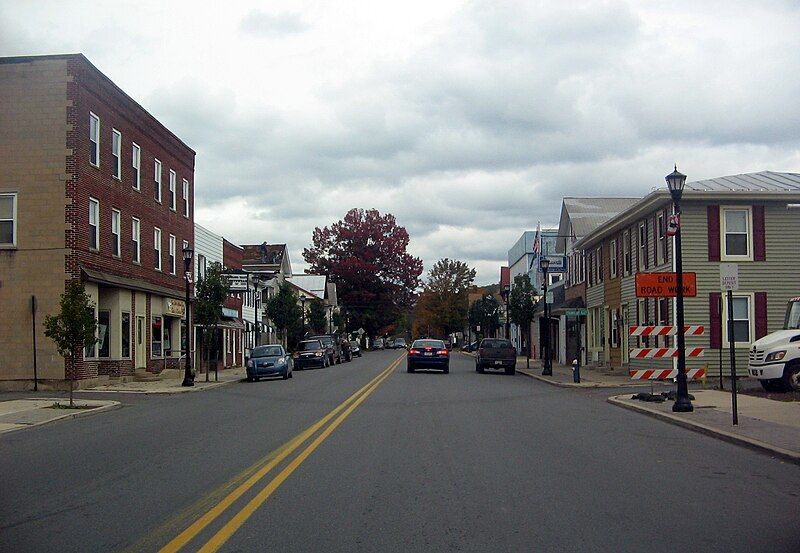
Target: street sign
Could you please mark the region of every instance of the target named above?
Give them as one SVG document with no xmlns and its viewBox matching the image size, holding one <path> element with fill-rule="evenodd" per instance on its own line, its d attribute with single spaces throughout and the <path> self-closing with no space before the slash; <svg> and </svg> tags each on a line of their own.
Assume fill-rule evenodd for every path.
<svg viewBox="0 0 800 553">
<path fill-rule="evenodd" d="M 636 297 L 654 297 L 658 298 L 677 297 L 677 274 L 669 272 L 655 272 L 653 273 L 637 273 L 635 279 Z M 683 297 L 694 297 L 697 295 L 696 284 L 696 273 L 692 272 L 683 272 Z"/>
<path fill-rule="evenodd" d="M 248 274 L 237 274 L 227 273 L 223 276 L 229 281 L 231 291 L 244 291 L 248 290 Z"/>
<path fill-rule="evenodd" d="M 554 300 L 554 296 L 552 291 L 548 291 L 546 294 L 546 303 L 549 304 L 553 304 Z"/>
<path fill-rule="evenodd" d="M 359 336 L 361 336 L 366 332 L 363 328 L 359 328 L 356 332 Z"/>
<path fill-rule="evenodd" d="M 737 291 L 739 287 L 738 278 L 738 264 L 730 263 L 720 264 L 720 288 L 724 291 Z"/>
<path fill-rule="evenodd" d="M 588 316 L 588 308 L 572 308 L 570 309 L 566 309 L 566 316 L 569 318 L 577 318 L 583 316 Z"/>
</svg>

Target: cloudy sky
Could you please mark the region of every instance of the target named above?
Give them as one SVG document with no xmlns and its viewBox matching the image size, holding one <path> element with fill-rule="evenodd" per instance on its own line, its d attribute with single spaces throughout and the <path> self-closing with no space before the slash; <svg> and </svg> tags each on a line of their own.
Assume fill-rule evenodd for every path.
<svg viewBox="0 0 800 553">
<path fill-rule="evenodd" d="M 525 229 L 557 224 L 561 198 L 567 195 L 642 195 L 660 185 L 674 162 L 692 180 L 759 170 L 800 171 L 800 1 L 683 0 L 578 2 L 420 1 L 124 2 L 0 1 L 0 56 L 81 52 L 196 151 L 196 221 L 238 243 L 287 242 L 295 271 L 303 269 L 301 250 L 309 244 L 312 228 L 336 222 L 352 206 L 391 212 L 410 231 L 412 253 L 423 258 L 427 269 L 440 257 L 463 259 L 477 268 L 479 283 L 495 282 L 510 247 Z"/>
</svg>

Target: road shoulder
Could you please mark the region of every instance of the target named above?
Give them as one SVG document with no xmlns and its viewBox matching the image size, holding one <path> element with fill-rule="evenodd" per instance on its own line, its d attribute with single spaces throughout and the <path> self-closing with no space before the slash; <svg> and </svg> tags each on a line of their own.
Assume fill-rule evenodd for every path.
<svg viewBox="0 0 800 553">
<path fill-rule="evenodd" d="M 0 402 L 0 434 L 33 428 L 59 420 L 88 416 L 120 408 L 122 403 L 112 400 L 76 400 L 75 405 L 81 407 L 76 409 L 70 408 L 53 408 L 54 404 L 67 405 L 69 401 L 64 398 L 27 398 L 22 399 Z"/>
</svg>

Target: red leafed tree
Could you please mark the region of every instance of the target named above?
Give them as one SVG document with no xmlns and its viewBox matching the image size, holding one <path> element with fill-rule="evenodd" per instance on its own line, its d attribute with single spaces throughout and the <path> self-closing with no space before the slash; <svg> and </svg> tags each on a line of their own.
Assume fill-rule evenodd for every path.
<svg viewBox="0 0 800 553">
<path fill-rule="evenodd" d="M 312 246 L 303 250 L 303 257 L 310 266 L 309 273 L 326 274 L 336 284 L 339 301 L 348 312 L 350 330 L 362 327 L 372 336 L 383 327 L 394 322 L 401 313 L 406 312 L 412 307 L 423 269 L 422 260 L 407 253 L 409 236 L 405 228 L 398 226 L 395 217 L 390 214 L 381 215 L 378 210 L 353 208 L 342 219 L 329 227 L 315 228 L 312 239 Z"/>
</svg>

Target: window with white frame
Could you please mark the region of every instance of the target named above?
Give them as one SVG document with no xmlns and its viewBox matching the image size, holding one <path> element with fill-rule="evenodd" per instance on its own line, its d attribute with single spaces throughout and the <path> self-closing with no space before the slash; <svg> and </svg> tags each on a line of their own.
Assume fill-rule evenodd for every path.
<svg viewBox="0 0 800 553">
<path fill-rule="evenodd" d="M 623 235 L 623 270 L 625 275 L 630 275 L 632 270 L 631 241 L 631 234 L 630 230 L 626 230 Z"/>
<path fill-rule="evenodd" d="M 112 209 L 112 219 L 111 223 L 112 239 L 112 255 L 118 258 L 121 254 L 120 228 L 121 220 L 121 215 L 120 211 L 116 209 Z"/>
<path fill-rule="evenodd" d="M 90 112 L 89 136 L 90 142 L 90 164 L 99 168 L 100 162 L 99 150 L 100 140 L 100 120 L 98 116 Z"/>
<path fill-rule="evenodd" d="M 159 159 L 154 159 L 154 197 L 156 202 L 161 203 L 162 199 L 162 165 Z"/>
<path fill-rule="evenodd" d="M 140 220 L 134 216 L 132 219 L 132 258 L 133 262 L 137 264 L 141 262 L 141 258 L 140 225 Z"/>
<path fill-rule="evenodd" d="M 11 247 L 15 247 L 17 239 L 17 193 L 0 193 L 0 246 Z"/>
<path fill-rule="evenodd" d="M 140 180 L 141 174 L 140 170 L 141 160 L 141 149 L 136 143 L 132 143 L 132 157 L 133 179 L 133 188 L 140 191 Z"/>
<path fill-rule="evenodd" d="M 175 275 L 176 273 L 176 236 L 169 234 L 169 260 L 170 274 Z"/>
<path fill-rule="evenodd" d="M 197 254 L 197 270 L 198 278 L 200 279 L 205 277 L 207 265 L 206 261 L 206 257 L 202 254 Z"/>
<path fill-rule="evenodd" d="M 182 181 L 183 205 L 183 214 L 185 217 L 189 217 L 189 184 L 188 180 L 184 179 Z"/>
<path fill-rule="evenodd" d="M 170 170 L 169 177 L 169 182 L 170 202 L 169 206 L 172 211 L 176 210 L 176 173 L 174 170 Z"/>
<path fill-rule="evenodd" d="M 113 161 L 112 176 L 117 179 L 121 179 L 121 147 L 122 139 L 121 134 L 117 129 L 112 129 L 112 155 Z"/>
<path fill-rule="evenodd" d="M 722 224 L 721 234 L 722 240 L 722 251 L 724 259 L 752 260 L 752 212 L 750 207 L 721 207 L 722 215 L 720 219 Z"/>
<path fill-rule="evenodd" d="M 602 245 L 596 249 L 595 258 L 595 272 L 596 270 L 595 279 L 596 283 L 603 283 L 603 268 L 602 249 Z"/>
<path fill-rule="evenodd" d="M 736 347 L 748 348 L 753 334 L 753 323 L 754 319 L 752 310 L 754 305 L 753 294 L 738 294 L 734 293 L 732 297 L 733 307 L 732 311 L 733 317 L 733 335 Z M 723 346 L 728 347 L 730 343 L 730 337 L 728 327 L 728 302 L 726 297 L 723 297 Z"/>
<path fill-rule="evenodd" d="M 666 225 L 665 213 L 663 211 L 658 213 L 657 218 L 657 235 L 658 237 L 657 242 L 659 263 L 664 264 L 667 258 L 667 248 Z"/>
<path fill-rule="evenodd" d="M 638 271 L 641 271 L 647 269 L 647 229 L 645 223 L 640 223 L 638 231 L 638 257 L 637 261 Z"/>
<path fill-rule="evenodd" d="M 610 241 L 610 273 L 611 278 L 617 278 L 617 239 Z"/>
<path fill-rule="evenodd" d="M 161 231 L 158 227 L 154 227 L 154 268 L 159 271 L 162 269 L 161 252 L 162 245 L 161 244 Z"/>
<path fill-rule="evenodd" d="M 100 222 L 99 211 L 100 207 L 98 199 L 93 198 L 89 198 L 89 245 L 90 249 L 99 250 L 100 246 L 99 236 L 100 226 Z"/>
</svg>

